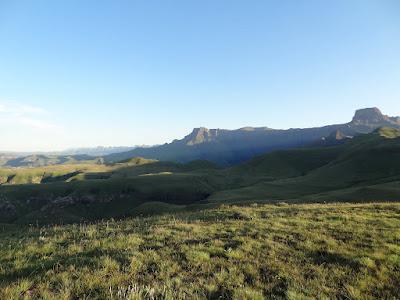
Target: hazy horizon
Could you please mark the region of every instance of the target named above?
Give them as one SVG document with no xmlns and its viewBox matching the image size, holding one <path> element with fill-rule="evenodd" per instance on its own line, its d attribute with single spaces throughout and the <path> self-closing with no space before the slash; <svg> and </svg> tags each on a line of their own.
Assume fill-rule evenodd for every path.
<svg viewBox="0 0 400 300">
<path fill-rule="evenodd" d="M 11 150 L 4 150 L 0 149 L 0 154 L 10 154 L 17 153 L 15 154 L 24 153 L 32 153 L 36 154 L 45 153 L 55 153 L 73 151 L 79 149 L 83 150 L 83 149 L 106 148 L 124 148 L 147 147 L 153 147 L 172 142 L 173 140 L 183 138 L 184 136 L 179 136 L 181 137 L 176 137 L 168 141 L 164 141 L 164 142 L 156 144 L 147 144 L 125 145 L 104 145 L 82 146 L 72 147 L 60 149 L 52 150 L 53 149 L 47 150 L 34 150 L 36 149 L 30 150 L 21 151 Z M 311 128 L 309 127 L 302 127 L 280 128 L 268 127 L 275 130 L 284 130 L 300 128 Z M 237 128 L 206 128 L 209 129 L 234 130 L 242 129 L 249 126 Z M 340 124 L 344 124 L 352 120 L 351 119 L 344 121 L 331 124 L 322 124 L 319 126 L 333 125 Z M 204 128 L 204 125 L 199 127 L 195 127 L 188 130 L 185 136 L 188 135 L 192 131 L 197 128 Z M 391 115 L 381 111 L 384 115 L 388 115 L 390 117 L 400 117 L 398 116 Z M 267 127 L 267 126 L 261 126 L 257 128 Z M 376 107 L 369 107 L 372 108 L 380 108 Z M 369 109 L 367 108 L 361 108 L 364 109 Z M 258 127 L 251 127 L 256 128 Z"/>
<path fill-rule="evenodd" d="M 301 128 L 350 122 L 356 108 L 377 107 L 388 116 L 400 116 L 400 39 L 400 3 L 394 0 L 374 1 L 336 1 L 330 4 L 318 1 L 284 2 L 255 1 L 250 4 L 227 1 L 203 1 L 199 3 L 182 1 L 110 2 L 86 1 L 42 2 L 5 0 L 0 3 L 0 41 L 4 46 L 0 48 L 0 132 L 2 139 L 0 152 L 58 151 L 73 148 L 111 146 L 155 145 L 181 138 L 197 127 L 233 129 L 244 127 Z"/>
</svg>

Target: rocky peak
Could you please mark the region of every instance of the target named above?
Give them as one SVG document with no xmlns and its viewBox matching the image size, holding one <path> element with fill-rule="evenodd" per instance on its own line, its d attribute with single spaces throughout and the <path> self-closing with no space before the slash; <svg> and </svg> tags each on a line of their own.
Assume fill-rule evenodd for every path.
<svg viewBox="0 0 400 300">
<path fill-rule="evenodd" d="M 370 108 L 360 109 L 356 111 L 354 116 L 352 120 L 352 123 L 359 124 L 376 124 L 382 122 L 388 121 L 389 118 L 381 113 L 381 112 L 378 108 L 374 107 L 375 108 Z"/>
<path fill-rule="evenodd" d="M 352 120 L 349 125 L 356 128 L 361 132 L 368 133 L 372 131 L 377 128 L 386 126 L 387 127 L 399 128 L 400 126 L 399 117 L 390 117 L 381 113 L 381 111 L 377 108 L 368 108 L 364 109 L 357 110 Z"/>
<path fill-rule="evenodd" d="M 186 136 L 184 140 L 187 145 L 192 145 L 199 144 L 212 141 L 217 135 L 218 137 L 218 129 L 208 129 L 204 127 L 200 127 L 198 128 L 194 128 L 192 132 L 192 133 L 187 136 Z"/>
</svg>

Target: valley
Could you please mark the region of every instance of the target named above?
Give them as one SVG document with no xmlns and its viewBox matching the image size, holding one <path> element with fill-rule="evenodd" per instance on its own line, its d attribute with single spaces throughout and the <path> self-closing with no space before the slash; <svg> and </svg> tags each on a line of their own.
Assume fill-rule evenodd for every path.
<svg viewBox="0 0 400 300">
<path fill-rule="evenodd" d="M 136 157 L 115 163 L 104 163 L 99 159 L 83 162 L 74 161 L 62 164 L 41 167 L 19 168 L 0 168 L 0 215 L 4 223 L 41 224 L 92 221 L 107 218 L 123 218 L 129 216 L 149 215 L 174 211 L 193 210 L 216 207 L 222 204 L 263 203 L 287 202 L 292 203 L 321 202 L 362 202 L 399 200 L 400 190 L 400 130 L 391 128 L 381 128 L 369 134 L 363 134 L 333 146 L 304 147 L 267 153 L 231 167 L 224 167 L 208 161 L 194 161 L 186 163 L 161 161 Z"/>
<path fill-rule="evenodd" d="M 208 159 L 162 161 L 154 157 L 125 157 L 133 151 L 110 154 L 123 159 L 116 161 L 109 156 L 34 154 L 26 156 L 3 156 L 0 176 L 0 299 L 274 299 L 396 299 L 400 282 L 399 270 L 400 202 L 400 130 L 396 127 L 377 127 L 376 119 L 366 132 L 348 135 L 337 129 L 325 136 L 288 147 L 276 144 L 276 149 L 259 154 L 250 139 L 243 145 L 254 150 L 250 155 L 227 146 L 214 157 L 202 152 Z M 197 142 L 183 147 L 190 157 L 197 157 L 198 150 L 220 142 L 198 136 Z M 225 152 L 230 159 L 220 159 Z"/>
</svg>

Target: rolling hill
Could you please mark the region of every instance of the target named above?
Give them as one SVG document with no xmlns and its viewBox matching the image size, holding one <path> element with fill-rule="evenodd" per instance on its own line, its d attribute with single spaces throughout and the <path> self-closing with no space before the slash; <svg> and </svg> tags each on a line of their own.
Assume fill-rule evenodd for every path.
<svg viewBox="0 0 400 300">
<path fill-rule="evenodd" d="M 271 153 L 259 157 L 231 169 L 238 174 L 248 174 L 249 170 L 253 173 L 253 178 L 259 178 L 254 184 L 236 189 L 230 189 L 213 194 L 208 200 L 222 202 L 227 201 L 264 200 L 272 199 L 279 200 L 306 201 L 310 199 L 326 201 L 333 201 L 342 200 L 346 201 L 381 200 L 400 200 L 400 130 L 389 128 L 380 128 L 372 133 L 358 136 L 342 145 L 325 148 L 315 148 L 291 150 Z M 368 190 L 379 191 L 369 193 Z M 379 193 L 380 189 L 386 192 Z M 389 190 L 384 188 L 390 186 Z"/>
<path fill-rule="evenodd" d="M 50 155 L 37 154 L 33 155 L 12 158 L 7 160 L 3 162 L 3 167 L 37 167 L 54 165 L 69 164 L 79 163 L 86 162 L 94 162 L 98 161 L 93 157 L 88 155 L 70 155 L 66 156 L 62 155 Z"/>
<path fill-rule="evenodd" d="M 213 207 L 225 203 L 270 202 L 284 201 L 293 202 L 371 201 L 400 200 L 400 130 L 391 128 L 381 128 L 369 134 L 359 135 L 351 139 L 346 139 L 342 144 L 329 147 L 317 147 L 282 150 L 264 154 L 238 165 L 227 168 L 221 168 L 211 162 L 199 160 L 187 163 L 160 161 L 136 157 L 116 163 L 101 164 L 97 163 L 68 164 L 31 168 L 2 168 L 0 174 L 0 216 L 3 222 L 32 223 L 72 222 L 151 213 L 160 213 L 164 211 Z"/>
</svg>

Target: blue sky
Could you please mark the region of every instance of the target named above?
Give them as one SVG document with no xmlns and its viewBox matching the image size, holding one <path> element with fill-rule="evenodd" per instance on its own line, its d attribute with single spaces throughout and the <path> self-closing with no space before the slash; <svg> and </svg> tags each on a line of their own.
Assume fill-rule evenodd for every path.
<svg viewBox="0 0 400 300">
<path fill-rule="evenodd" d="M 328 1 L 266 1 L 186 1 L 88 1 L 36 1 L 0 0 L 0 124 L 1 150 L 56 150 L 80 146 L 152 144 L 168 142 L 175 138 L 181 138 L 194 127 L 225 128 L 231 129 L 247 126 L 267 126 L 275 128 L 306 127 L 349 121 L 357 108 L 376 106 L 389 115 L 400 115 L 400 2 L 396 0 Z"/>
</svg>

